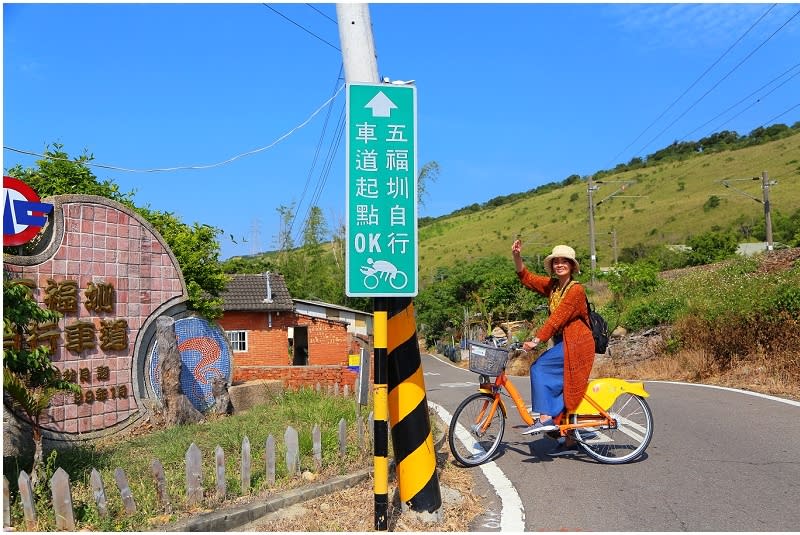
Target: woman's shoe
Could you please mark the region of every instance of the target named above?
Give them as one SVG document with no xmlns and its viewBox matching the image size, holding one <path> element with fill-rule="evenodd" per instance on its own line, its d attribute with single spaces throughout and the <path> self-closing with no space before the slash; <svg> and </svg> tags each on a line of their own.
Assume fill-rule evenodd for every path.
<svg viewBox="0 0 800 535">
<path fill-rule="evenodd" d="M 528 435 L 557 430 L 559 426 L 555 424 L 551 418 L 544 422 L 537 420 L 534 424 L 521 431 L 521 434 Z"/>
</svg>

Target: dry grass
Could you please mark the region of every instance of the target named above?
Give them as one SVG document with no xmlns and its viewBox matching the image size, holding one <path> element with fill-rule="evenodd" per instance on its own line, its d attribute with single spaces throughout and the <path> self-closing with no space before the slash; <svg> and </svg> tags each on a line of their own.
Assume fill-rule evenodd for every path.
<svg viewBox="0 0 800 535">
<path fill-rule="evenodd" d="M 730 366 L 722 371 L 715 361 L 706 351 L 690 350 L 683 350 L 673 354 L 664 354 L 644 361 L 632 362 L 604 357 L 597 357 L 592 373 L 592 377 L 619 377 L 634 380 L 656 380 L 692 382 L 737 388 L 796 400 L 800 400 L 800 382 L 786 365 L 785 359 L 777 359 L 765 354 L 736 359 Z"/>
<path fill-rule="evenodd" d="M 370 478 L 356 486 L 302 503 L 269 515 L 247 527 L 245 531 L 335 532 L 366 532 L 374 530 L 374 481 Z M 389 505 L 388 530 L 408 532 L 467 532 L 471 521 L 483 511 L 481 500 L 474 492 L 473 472 L 454 465 L 446 452 L 437 456 L 438 475 L 440 487 L 456 490 L 461 498 L 455 502 L 442 501 L 442 522 L 425 523 L 410 513 L 403 513 L 397 492 L 397 481 L 393 479 L 389 484 L 389 496 L 393 498 Z"/>
</svg>

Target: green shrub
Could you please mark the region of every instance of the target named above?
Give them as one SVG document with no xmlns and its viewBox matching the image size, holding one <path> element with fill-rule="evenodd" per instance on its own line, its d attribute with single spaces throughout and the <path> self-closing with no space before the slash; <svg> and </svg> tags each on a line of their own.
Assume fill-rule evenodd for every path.
<svg viewBox="0 0 800 535">
<path fill-rule="evenodd" d="M 721 232 L 711 231 L 688 238 L 687 243 L 692 249 L 689 255 L 689 261 L 691 265 L 702 265 L 717 262 L 732 257 L 735 253 L 738 246 L 738 241 L 736 235 L 731 232 Z"/>
<path fill-rule="evenodd" d="M 773 295 L 771 296 L 770 303 L 771 308 L 776 312 L 785 312 L 796 318 L 800 318 L 800 286 L 786 286 L 778 287 Z"/>
<path fill-rule="evenodd" d="M 647 262 L 640 261 L 633 264 L 619 264 L 605 275 L 609 287 L 613 295 L 611 306 L 618 312 L 622 312 L 632 300 L 650 293 L 659 287 L 658 271 L 656 267 Z"/>
<path fill-rule="evenodd" d="M 685 306 L 681 299 L 673 296 L 660 295 L 657 299 L 650 299 L 644 300 L 632 306 L 623 314 L 621 323 L 628 329 L 634 331 L 652 327 L 663 324 L 673 323 L 685 309 Z"/>
</svg>

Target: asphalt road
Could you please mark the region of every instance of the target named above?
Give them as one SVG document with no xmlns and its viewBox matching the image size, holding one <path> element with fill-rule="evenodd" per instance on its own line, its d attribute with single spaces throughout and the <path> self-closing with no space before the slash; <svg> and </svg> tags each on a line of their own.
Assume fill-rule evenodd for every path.
<svg viewBox="0 0 800 535">
<path fill-rule="evenodd" d="M 551 458 L 545 454 L 556 445 L 550 438 L 521 436 L 522 421 L 508 398 L 509 419 L 500 451 L 486 469 L 468 468 L 483 473 L 489 481 L 494 477 L 507 478 L 521 503 L 525 531 L 797 531 L 800 523 L 800 403 L 782 401 L 731 390 L 684 384 L 645 382 L 654 419 L 654 436 L 643 458 L 625 465 L 602 465 L 581 452 L 578 456 Z M 477 389 L 477 375 L 436 357 L 423 354 L 422 361 L 428 401 L 452 413 L 463 398 Z M 489 496 L 490 509 L 486 515 L 492 528 L 504 514 L 514 514 L 515 506 L 503 508 L 501 495 Z M 528 377 L 511 379 L 527 400 L 531 394 Z"/>
</svg>

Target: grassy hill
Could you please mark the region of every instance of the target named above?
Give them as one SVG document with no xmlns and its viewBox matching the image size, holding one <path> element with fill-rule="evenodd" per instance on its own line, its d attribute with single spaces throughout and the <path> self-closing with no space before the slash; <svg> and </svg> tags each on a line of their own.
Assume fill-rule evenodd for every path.
<svg viewBox="0 0 800 535">
<path fill-rule="evenodd" d="M 605 176 L 594 195 L 595 203 L 615 193 L 624 181 L 635 182 L 595 208 L 595 235 L 598 267 L 613 264 L 612 231 L 616 231 L 618 251 L 641 243 L 647 245 L 684 243 L 689 236 L 717 229 L 738 229 L 742 225 L 751 227 L 764 221 L 764 205 L 722 186 L 720 180 L 729 180 L 732 187 L 758 199 L 762 198 L 761 181 L 748 180 L 766 171 L 771 181 L 778 181 L 770 190 L 771 211 L 789 214 L 800 208 L 800 133 L 760 145 L 740 149 L 697 156 Z M 438 268 L 495 254 L 510 255 L 511 242 L 519 235 L 523 239 L 525 260 L 532 262 L 548 253 L 557 242 L 571 244 L 581 256 L 588 257 L 589 244 L 587 182 L 582 181 L 544 194 L 535 194 L 507 204 L 467 214 L 440 217 L 419 229 L 419 275 L 422 286 L 429 283 Z M 703 208 L 713 195 L 720 199 L 715 208 Z"/>
</svg>

